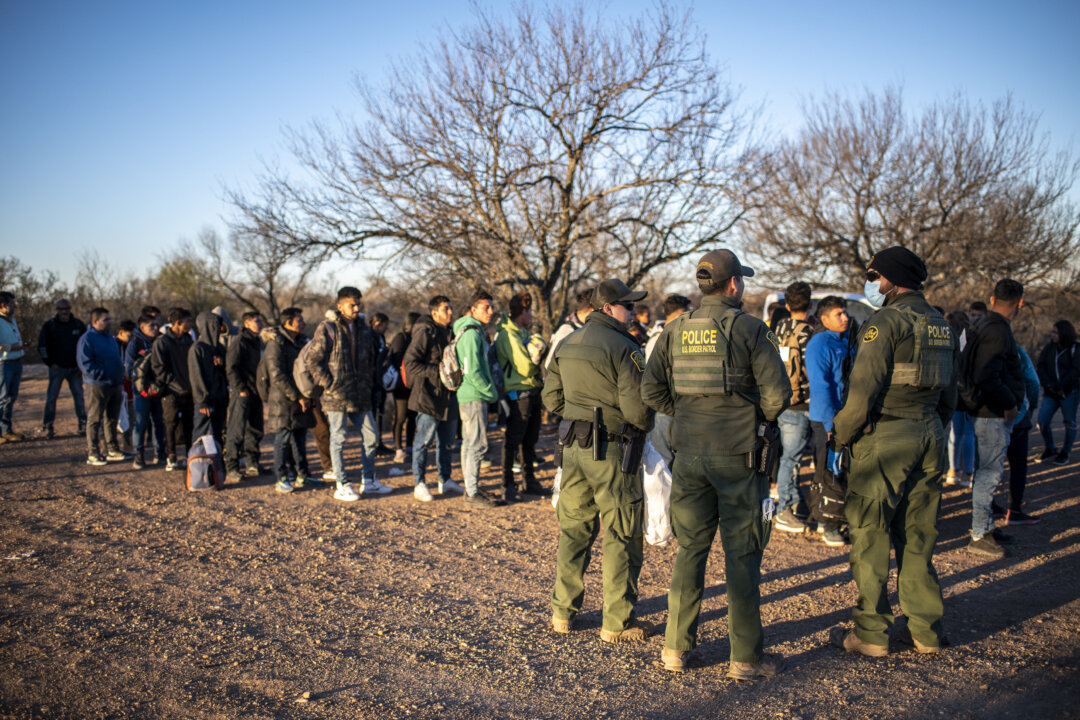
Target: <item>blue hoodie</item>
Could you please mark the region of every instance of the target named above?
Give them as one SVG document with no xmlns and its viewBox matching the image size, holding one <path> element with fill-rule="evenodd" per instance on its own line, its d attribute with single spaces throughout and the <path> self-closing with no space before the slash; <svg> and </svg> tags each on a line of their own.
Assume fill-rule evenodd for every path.
<svg viewBox="0 0 1080 720">
<path fill-rule="evenodd" d="M 821 328 L 807 343 L 805 354 L 805 364 L 809 385 L 809 420 L 823 423 L 827 431 L 833 430 L 833 418 L 842 406 L 843 392 L 843 366 L 845 357 L 850 350 L 848 341 L 843 334 Z"/>
<path fill-rule="evenodd" d="M 94 385 L 110 387 L 118 386 L 123 383 L 124 369 L 119 347 L 115 337 L 89 327 L 77 343 L 77 362 L 86 383 Z"/>
</svg>

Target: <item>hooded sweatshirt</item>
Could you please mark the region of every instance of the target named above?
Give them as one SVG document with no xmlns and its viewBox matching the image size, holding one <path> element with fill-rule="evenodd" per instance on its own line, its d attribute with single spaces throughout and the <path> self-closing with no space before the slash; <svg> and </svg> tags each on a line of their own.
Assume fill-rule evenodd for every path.
<svg viewBox="0 0 1080 720">
<path fill-rule="evenodd" d="M 1060 397 L 1068 394 L 1080 386 L 1080 352 L 1077 347 L 1075 332 L 1070 333 L 1068 327 L 1057 326 L 1059 337 L 1059 343 L 1049 342 L 1040 352 L 1037 363 L 1038 378 L 1047 393 L 1053 396 Z"/>
<path fill-rule="evenodd" d="M 504 313 L 500 319 L 498 333 L 495 340 L 497 358 L 504 372 L 506 392 L 531 390 L 542 387 L 541 368 L 531 360 L 528 351 L 530 336 L 528 330 L 519 326 Z"/>
<path fill-rule="evenodd" d="M 466 315 L 453 322 L 454 337 L 459 338 L 455 347 L 457 358 L 463 373 L 462 383 L 457 392 L 457 399 L 459 403 L 480 401 L 489 403 L 497 401 L 498 395 L 491 374 L 491 368 L 488 358 L 488 346 L 482 324 L 470 315 Z"/>
<path fill-rule="evenodd" d="M 228 401 L 228 390 L 225 371 L 225 356 L 224 349 L 218 342 L 221 319 L 211 312 L 200 312 L 196 319 L 195 326 L 198 340 L 188 351 L 187 362 L 193 400 L 196 410 L 222 404 Z"/>
</svg>

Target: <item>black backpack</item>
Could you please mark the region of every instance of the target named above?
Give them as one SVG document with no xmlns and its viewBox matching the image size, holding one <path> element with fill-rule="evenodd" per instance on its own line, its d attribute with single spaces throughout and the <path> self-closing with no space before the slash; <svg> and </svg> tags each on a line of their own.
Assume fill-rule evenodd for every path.
<svg viewBox="0 0 1080 720">
<path fill-rule="evenodd" d="M 974 325 L 965 330 L 966 336 L 966 343 L 960 355 L 958 376 L 957 380 L 958 390 L 957 410 L 973 414 L 981 405 L 981 397 L 975 382 L 973 364 L 974 350 L 978 337 Z"/>
</svg>

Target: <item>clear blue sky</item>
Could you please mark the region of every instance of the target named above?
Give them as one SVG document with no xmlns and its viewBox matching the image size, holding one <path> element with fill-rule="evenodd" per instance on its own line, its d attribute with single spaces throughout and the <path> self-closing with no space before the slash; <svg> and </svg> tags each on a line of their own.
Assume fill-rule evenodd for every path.
<svg viewBox="0 0 1080 720">
<path fill-rule="evenodd" d="M 72 281 L 79 252 L 94 247 L 116 257 L 124 269 L 142 271 L 179 238 L 193 238 L 202 226 L 224 227 L 222 188 L 251 186 L 263 159 L 283 157 L 281 128 L 358 110 L 351 79 L 358 71 L 378 82 L 391 58 L 414 52 L 418 43 L 434 40 L 440 25 L 469 23 L 470 3 L 464 0 L 382 3 L 309 1 L 305 2 L 57 2 L 53 0 L 0 0 L 0 255 L 14 255 L 36 269 L 54 269 Z M 1080 153 L 1080 42 L 1080 2 L 864 2 L 701 2 L 694 15 L 709 40 L 710 52 L 751 101 L 764 101 L 774 128 L 786 132 L 798 127 L 800 100 L 828 89 L 851 91 L 903 83 L 907 104 L 916 106 L 961 90 L 988 103 L 1010 91 L 1027 110 L 1039 113 L 1054 145 Z M 650 6 L 644 2 L 615 2 L 607 5 L 609 15 L 636 13 Z"/>
</svg>

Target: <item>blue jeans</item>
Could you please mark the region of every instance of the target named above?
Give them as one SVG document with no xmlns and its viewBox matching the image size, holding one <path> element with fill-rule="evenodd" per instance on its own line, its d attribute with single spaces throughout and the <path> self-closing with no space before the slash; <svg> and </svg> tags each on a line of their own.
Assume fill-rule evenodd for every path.
<svg viewBox="0 0 1080 720">
<path fill-rule="evenodd" d="M 1009 433 L 1004 419 L 974 417 L 973 421 L 977 460 L 972 485 L 973 510 L 972 515 L 972 538 L 976 540 L 993 531 L 992 503 L 994 492 L 1001 478 L 1009 439 Z"/>
<path fill-rule="evenodd" d="M 165 446 L 165 434 L 161 398 L 149 398 L 136 394 L 134 398 L 134 416 L 135 414 L 133 443 L 136 458 L 143 458 L 148 430 L 152 429 L 156 457 L 161 458 L 166 457 Z"/>
<path fill-rule="evenodd" d="M 808 412 L 788 409 L 781 413 L 777 419 L 781 438 L 781 454 L 778 467 L 777 486 L 778 495 L 777 512 L 782 512 L 788 508 L 794 508 L 798 503 L 800 498 L 797 486 L 797 468 L 810 434 L 810 424 Z"/>
<path fill-rule="evenodd" d="M 975 440 L 972 419 L 966 412 L 956 411 L 950 424 L 948 439 L 950 469 L 956 472 L 963 472 L 971 475 L 974 471 L 975 449 Z"/>
<path fill-rule="evenodd" d="M 13 433 L 12 422 L 13 406 L 18 397 L 18 393 L 22 374 L 22 358 L 0 361 L 0 401 L 0 433 Z"/>
<path fill-rule="evenodd" d="M 433 416 L 418 412 L 412 455 L 412 468 L 414 479 L 414 484 L 418 485 L 425 482 L 428 448 L 436 439 L 435 448 L 436 463 L 440 482 L 451 480 L 451 454 L 450 447 L 456 435 L 457 425 L 457 417 L 453 414 L 448 414 L 447 420 L 441 421 Z"/>
<path fill-rule="evenodd" d="M 361 453 L 361 465 L 363 482 L 367 483 L 375 478 L 375 456 L 378 440 L 373 411 L 346 413 L 348 412 L 326 411 L 330 434 L 329 448 L 333 472 L 339 487 L 348 482 L 345 471 L 344 452 L 347 422 L 351 422 L 355 428 L 361 432 L 362 440 Z"/>
<path fill-rule="evenodd" d="M 50 427 L 54 424 L 56 404 L 65 379 L 66 380 L 73 399 L 75 412 L 80 426 L 84 425 L 87 417 L 84 400 L 82 376 L 81 371 L 77 368 L 63 368 L 52 365 L 49 369 L 49 379 L 46 397 L 43 421 L 43 426 Z"/>
<path fill-rule="evenodd" d="M 1058 448 L 1053 439 L 1052 422 L 1054 414 L 1060 409 L 1064 421 L 1065 431 L 1063 443 L 1059 450 L 1068 456 L 1076 437 L 1078 400 L 1080 396 L 1080 390 L 1074 390 L 1060 399 L 1044 394 L 1039 410 L 1038 421 L 1041 434 L 1047 450 Z"/>
<path fill-rule="evenodd" d="M 298 474 L 306 478 L 310 476 L 306 455 L 306 428 L 289 429 L 285 428 L 279 428 L 275 435 L 273 458 L 275 476 L 278 482 L 294 480 Z"/>
<path fill-rule="evenodd" d="M 488 403 L 481 401 L 459 403 L 459 411 L 462 427 L 461 463 L 464 479 L 466 496 L 474 496 L 477 492 L 481 461 L 488 448 L 487 427 Z"/>
</svg>

